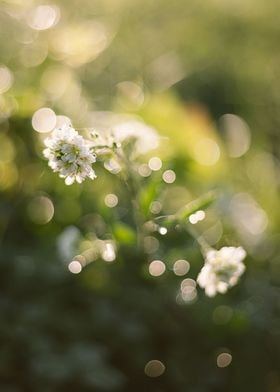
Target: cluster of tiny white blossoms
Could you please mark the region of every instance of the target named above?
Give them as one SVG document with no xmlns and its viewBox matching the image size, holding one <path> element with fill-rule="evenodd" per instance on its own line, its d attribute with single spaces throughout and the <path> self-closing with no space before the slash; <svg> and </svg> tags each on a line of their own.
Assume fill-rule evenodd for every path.
<svg viewBox="0 0 280 392">
<path fill-rule="evenodd" d="M 96 139 L 93 142 L 97 145 L 105 145 L 111 148 L 116 146 L 124 148 L 129 144 L 134 146 L 131 151 L 135 157 L 142 154 L 145 154 L 151 150 L 155 149 L 159 146 L 160 140 L 158 132 L 153 128 L 138 118 L 133 117 L 126 115 L 109 112 L 93 112 L 93 120 L 96 128 L 98 128 L 98 132 L 94 131 L 92 133 Z"/>
<path fill-rule="evenodd" d="M 212 249 L 207 251 L 205 263 L 197 278 L 197 281 L 201 288 L 204 288 L 207 296 L 212 297 L 219 293 L 225 293 L 231 287 L 237 284 L 239 278 L 245 270 L 245 266 L 242 262 L 246 256 L 245 250 L 241 247 L 224 247 L 219 250 Z"/>
<path fill-rule="evenodd" d="M 132 139 L 135 143 L 134 147 L 137 153 L 144 154 L 153 149 L 157 148 L 159 144 L 159 136 L 155 129 L 151 127 L 140 121 L 134 120 L 128 120 L 130 121 L 121 122 L 113 126 L 112 131 L 113 137 L 116 143 L 122 144 Z"/>
<path fill-rule="evenodd" d="M 91 165 L 96 161 L 96 156 L 91 150 L 89 143 L 70 125 L 65 124 L 60 128 L 56 128 L 52 133 L 44 142 L 47 148 L 43 152 L 44 156 L 49 160 L 49 165 L 53 170 L 54 172 L 58 172 L 60 177 L 65 179 L 66 185 L 70 185 L 75 182 L 82 183 L 87 176 L 91 179 L 97 178 Z"/>
<path fill-rule="evenodd" d="M 144 154 L 153 149 L 158 147 L 160 139 L 158 133 L 152 128 L 141 122 L 136 120 L 128 119 L 122 121 L 118 118 L 111 125 L 98 132 L 91 132 L 91 136 L 94 136 L 91 141 L 87 140 L 82 136 L 69 124 L 65 124 L 61 127 L 54 129 L 51 134 L 44 142 L 46 146 L 43 152 L 44 156 L 49 160 L 48 165 L 65 180 L 66 185 L 70 185 L 76 182 L 80 184 L 87 178 L 95 179 L 96 175 L 91 165 L 96 161 L 96 150 L 101 157 L 103 149 L 104 151 L 117 148 L 127 148 L 129 155 L 129 161 L 132 157 L 137 158 L 138 154 Z M 226 293 L 229 288 L 237 284 L 238 280 L 245 270 L 245 266 L 242 262 L 246 256 L 245 250 L 241 247 L 224 247 L 219 250 L 209 249 L 207 244 L 202 248 L 206 248 L 205 263 L 197 277 L 197 283 L 204 289 L 207 296 L 213 297 L 218 293 Z M 109 244 L 106 249 L 111 252 L 109 256 L 106 254 L 107 259 L 114 257 L 113 251 L 108 248 Z"/>
</svg>

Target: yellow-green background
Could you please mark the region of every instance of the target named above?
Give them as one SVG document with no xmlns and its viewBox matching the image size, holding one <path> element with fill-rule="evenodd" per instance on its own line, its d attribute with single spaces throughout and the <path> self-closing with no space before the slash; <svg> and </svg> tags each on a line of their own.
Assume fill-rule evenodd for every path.
<svg viewBox="0 0 280 392">
<path fill-rule="evenodd" d="M 36 391 L 151 391 L 155 392 L 280 391 L 280 339 L 279 178 L 280 73 L 278 0 L 242 0 L 141 0 L 57 1 L 48 4 L 59 8 L 59 22 L 49 30 L 37 31 L 28 25 L 30 11 L 41 3 L 36 1 L 2 0 L 0 4 L 0 62 L 12 72 L 14 80 L 10 89 L 0 95 L 0 227 L 1 253 L 0 276 L 0 390 L 7 392 Z M 174 275 L 170 267 L 162 277 L 152 278 L 145 271 L 148 260 L 134 250 L 131 234 L 130 198 L 118 180 L 97 163 L 98 180 L 68 187 L 50 170 L 42 156 L 42 137 L 31 128 L 32 114 L 41 107 L 51 107 L 57 114 L 69 116 L 76 127 L 94 127 L 93 111 L 126 112 L 140 116 L 164 137 L 160 153 L 164 170 L 173 169 L 177 176 L 175 184 L 165 186 L 157 174 L 142 182 L 141 192 L 148 198 L 163 184 L 161 197 L 166 213 L 171 213 L 186 203 L 209 190 L 217 189 L 218 198 L 207 212 L 205 221 L 196 225 L 199 233 L 212 229 L 214 246 L 243 245 L 247 251 L 246 272 L 239 285 L 224 296 L 208 299 L 200 290 L 194 304 L 178 305 L 175 299 L 182 279 Z M 93 233 L 104 239 L 121 232 L 119 257 L 112 265 L 97 259 L 77 275 L 70 274 L 57 249 L 57 239 L 69 225 L 77 227 L 84 242 Z M 159 256 L 170 266 L 178 258 L 187 259 L 192 267 L 187 277 L 195 278 L 203 263 L 198 247 L 187 233 L 171 233 L 160 242 Z M 251 141 L 249 150 L 239 158 L 230 158 L 230 148 L 220 117 L 230 113 L 242 118 L 250 131 Z M 219 145 L 220 158 L 216 164 L 209 166 L 200 164 L 194 153 L 198 142 L 205 137 Z M 144 374 L 145 364 L 152 359 L 159 359 L 167 368 L 163 376 L 153 379 Z M 54 206 L 54 216 L 50 222 L 41 225 L 42 208 L 35 203 L 42 195 L 50 199 Z M 217 368 L 216 355 L 225 351 L 232 353 L 232 363 L 225 369 Z M 103 198 L 109 193 L 117 194 L 120 201 L 115 210 L 107 208 Z M 124 88 L 124 82 L 134 83 L 141 97 Z M 103 36 L 102 51 L 98 34 Z"/>
</svg>

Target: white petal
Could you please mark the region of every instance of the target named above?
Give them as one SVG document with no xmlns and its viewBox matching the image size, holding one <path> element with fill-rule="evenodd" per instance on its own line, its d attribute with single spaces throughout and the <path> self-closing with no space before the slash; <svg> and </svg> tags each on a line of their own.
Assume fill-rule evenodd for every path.
<svg viewBox="0 0 280 392">
<path fill-rule="evenodd" d="M 65 178 L 65 184 L 68 185 L 72 185 L 74 183 L 75 179 L 74 177 L 69 176 Z"/>
</svg>

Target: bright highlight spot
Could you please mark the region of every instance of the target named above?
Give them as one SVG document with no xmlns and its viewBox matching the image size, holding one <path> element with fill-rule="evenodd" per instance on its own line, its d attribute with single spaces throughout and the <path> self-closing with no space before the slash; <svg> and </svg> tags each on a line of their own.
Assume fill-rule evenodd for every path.
<svg viewBox="0 0 280 392">
<path fill-rule="evenodd" d="M 155 260 L 151 262 L 149 266 L 149 273 L 153 276 L 157 277 L 162 275 L 165 271 L 166 269 L 165 265 L 162 261 L 158 260 Z"/>
<path fill-rule="evenodd" d="M 183 292 L 186 287 L 191 287 L 196 288 L 196 284 L 195 280 L 194 280 L 190 278 L 188 278 L 184 279 L 181 283 L 181 289 Z"/>
<path fill-rule="evenodd" d="M 167 228 L 163 227 L 160 227 L 159 229 L 159 233 L 162 235 L 166 235 L 168 231 Z"/>
<path fill-rule="evenodd" d="M 189 304 L 191 304 L 197 300 L 197 296 L 196 283 L 193 279 L 187 278 L 181 282 L 180 289 L 180 291 L 177 296 L 176 298 L 176 302 L 180 305 Z"/>
<path fill-rule="evenodd" d="M 204 220 L 206 215 L 204 211 L 202 210 L 200 210 L 195 213 L 190 215 L 189 217 L 189 221 L 191 224 L 195 224 L 199 222 L 200 221 Z"/>
<path fill-rule="evenodd" d="M 177 260 L 174 264 L 173 268 L 174 274 L 178 276 L 182 276 L 188 273 L 189 269 L 190 269 L 190 265 L 188 261 L 184 260 Z"/>
<path fill-rule="evenodd" d="M 249 127 L 245 121 L 237 115 L 230 114 L 226 114 L 221 117 L 220 121 L 223 131 L 225 135 L 226 143 L 228 149 L 229 157 L 236 158 L 240 157 L 246 153 L 250 147 L 251 139 L 251 135 Z"/>
<path fill-rule="evenodd" d="M 54 206 L 52 202 L 48 197 L 44 196 L 40 196 L 33 199 L 32 199 L 28 206 L 27 211 L 30 218 L 34 223 L 39 224 L 45 224 L 49 222 L 50 222 L 53 217 L 54 213 Z"/>
<path fill-rule="evenodd" d="M 81 272 L 82 270 L 82 266 L 79 261 L 73 260 L 75 261 L 70 262 L 68 266 L 69 271 L 74 274 L 77 274 Z"/>
<path fill-rule="evenodd" d="M 35 30 L 46 30 L 54 26 L 58 21 L 60 16 L 60 12 L 58 6 L 40 5 L 33 9 L 28 16 L 27 21 L 28 25 Z"/>
<path fill-rule="evenodd" d="M 104 201 L 107 207 L 112 208 L 116 206 L 117 206 L 118 202 L 118 197 L 114 194 L 107 194 L 105 197 Z"/>
<path fill-rule="evenodd" d="M 217 366 L 221 368 L 225 368 L 225 367 L 229 366 L 232 361 L 232 355 L 228 353 L 222 353 L 218 355 L 217 360 Z"/>
<path fill-rule="evenodd" d="M 148 164 L 150 169 L 154 171 L 156 171 L 160 170 L 162 166 L 162 162 L 160 158 L 158 157 L 153 157 L 149 160 L 149 164 Z"/>
<path fill-rule="evenodd" d="M 1 67 L 0 65 L 0 93 L 3 93 L 9 90 L 13 83 L 14 79 L 12 72 L 6 66 L 2 65 Z"/>
<path fill-rule="evenodd" d="M 160 212 L 162 208 L 162 203 L 158 201 L 153 201 L 150 205 L 150 207 L 149 208 L 151 213 L 156 214 L 160 213 Z"/>
<path fill-rule="evenodd" d="M 189 287 L 185 287 L 181 294 L 183 301 L 187 302 L 191 302 L 195 300 L 197 296 L 197 290 L 193 287 L 187 286 Z"/>
<path fill-rule="evenodd" d="M 145 366 L 144 371 L 147 376 L 155 378 L 160 376 L 164 373 L 165 369 L 165 367 L 163 363 L 161 361 L 157 360 L 150 360 Z"/>
<path fill-rule="evenodd" d="M 162 177 L 164 181 L 165 182 L 169 184 L 173 183 L 176 179 L 176 175 L 174 171 L 172 170 L 167 170 L 163 173 Z"/>
<path fill-rule="evenodd" d="M 103 257 L 104 261 L 111 262 L 115 260 L 116 256 L 115 250 L 113 244 L 110 242 L 106 242 L 102 251 L 102 259 Z"/>
<path fill-rule="evenodd" d="M 39 132 L 40 133 L 44 133 L 49 132 L 55 128 L 57 120 L 56 113 L 55 115 L 54 111 L 49 108 L 41 108 L 34 113 L 32 119 L 32 125 L 35 131 Z"/>
<path fill-rule="evenodd" d="M 143 177 L 149 177 L 151 173 L 151 171 L 150 167 L 146 164 L 143 164 L 139 166 L 138 171 L 139 175 L 141 175 Z"/>
</svg>

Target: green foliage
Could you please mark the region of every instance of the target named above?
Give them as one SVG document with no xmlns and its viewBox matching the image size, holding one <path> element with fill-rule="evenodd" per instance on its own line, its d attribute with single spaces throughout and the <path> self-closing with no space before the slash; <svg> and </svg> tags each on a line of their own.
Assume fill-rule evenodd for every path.
<svg viewBox="0 0 280 392">
<path fill-rule="evenodd" d="M 60 8 L 60 21 L 51 28 L 40 32 L 30 26 L 31 11 L 40 2 L 3 0 L 0 5 L 1 45 L 1 62 L 13 75 L 12 81 L 0 72 L 0 388 L 4 392 L 108 391 L 201 392 L 278 391 L 280 387 L 279 307 L 280 303 L 279 224 L 279 119 L 278 2 L 230 1 L 138 0 L 132 1 L 90 0 L 51 2 Z M 69 187 L 49 169 L 42 155 L 42 136 L 34 132 L 31 123 L 33 113 L 40 107 L 51 107 L 56 113 L 70 116 L 76 128 L 101 129 L 104 111 L 125 112 L 141 117 L 159 131 L 162 140 L 160 149 L 138 159 L 145 166 L 153 155 L 162 158 L 163 167 L 145 178 L 139 175 L 137 201 L 144 217 L 142 247 L 138 244 L 136 229 L 137 211 L 128 191 L 117 176 L 105 170 L 101 159 L 95 166 L 98 179 Z M 186 229 L 190 216 L 200 210 L 206 211 L 206 218 L 195 225 L 196 233 L 203 234 L 212 247 L 241 244 L 248 252 L 245 277 L 226 295 L 209 299 L 198 289 L 194 300 L 183 302 L 178 296 L 182 282 L 186 278 L 195 280 L 204 262 L 199 247 Z M 250 136 L 249 149 L 238 157 L 232 157 L 232 136 L 221 117 L 229 112 L 244 120 Z M 153 359 L 160 360 L 167 370 L 159 377 L 151 379 L 144 371 L 146 364 Z M 116 260 L 107 261 L 102 257 L 103 245 L 111 241 L 117 241 Z M 190 263 L 190 271 L 181 276 L 174 273 L 174 263 L 181 258 Z M 148 271 L 152 260 L 162 260 L 166 269 L 162 275 L 154 276 Z M 217 356 L 222 352 L 230 352 L 233 361 L 225 368 L 217 367 Z M 72 260 L 79 260 L 83 267 L 79 274 L 71 274 L 68 267 Z M 107 194 L 117 194 L 118 204 L 110 209 L 104 201 Z M 170 169 L 176 173 L 175 183 L 164 183 L 163 172 Z M 244 135 L 235 123 L 233 135 Z M 160 234 L 159 226 L 167 227 L 167 233 Z M 157 209 L 150 208 L 153 201 L 158 201 Z M 219 151 L 218 161 L 211 160 Z M 137 174 L 140 167 L 130 167 Z"/>
<path fill-rule="evenodd" d="M 121 222 L 116 222 L 113 229 L 113 235 L 116 240 L 122 244 L 128 245 L 132 245 L 136 243 L 136 236 L 134 230 L 133 230 L 127 225 Z"/>
</svg>

